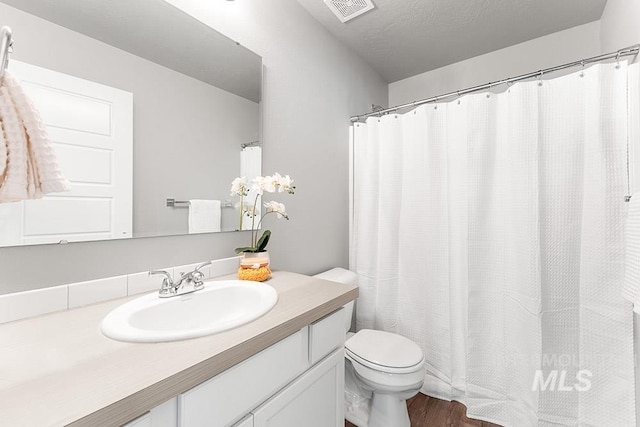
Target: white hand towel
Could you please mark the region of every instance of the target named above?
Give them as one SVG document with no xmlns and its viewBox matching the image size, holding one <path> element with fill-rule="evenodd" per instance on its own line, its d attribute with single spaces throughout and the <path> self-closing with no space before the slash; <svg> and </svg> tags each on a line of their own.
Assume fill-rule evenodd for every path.
<svg viewBox="0 0 640 427">
<path fill-rule="evenodd" d="M 204 200 L 194 199 L 189 201 L 189 234 L 197 233 L 216 232 L 221 231 L 221 204 L 219 200 Z"/>
<path fill-rule="evenodd" d="M 634 304 L 634 312 L 640 313 L 640 193 L 635 193 L 629 202 L 626 227 L 626 251 L 625 276 L 622 293 L 622 296 Z"/>
</svg>

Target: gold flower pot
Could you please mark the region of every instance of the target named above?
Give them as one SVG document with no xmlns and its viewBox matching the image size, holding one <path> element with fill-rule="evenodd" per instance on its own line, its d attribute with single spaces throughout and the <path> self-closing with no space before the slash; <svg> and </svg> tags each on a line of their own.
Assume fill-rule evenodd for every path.
<svg viewBox="0 0 640 427">
<path fill-rule="evenodd" d="M 240 266 L 238 270 L 237 275 L 240 280 L 248 280 L 261 282 L 269 279 L 271 274 L 270 265 L 270 260 L 268 252 L 264 251 L 265 252 L 244 252 L 240 262 Z"/>
</svg>

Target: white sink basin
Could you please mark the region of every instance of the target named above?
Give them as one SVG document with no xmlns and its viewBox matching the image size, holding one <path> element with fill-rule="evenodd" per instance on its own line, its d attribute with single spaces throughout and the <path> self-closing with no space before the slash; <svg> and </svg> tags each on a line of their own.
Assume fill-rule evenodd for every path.
<svg viewBox="0 0 640 427">
<path fill-rule="evenodd" d="M 276 304 L 278 296 L 274 288 L 263 283 L 235 280 L 206 282 L 204 289 L 185 295 L 160 299 L 156 293 L 146 295 L 126 303 L 116 308 L 105 317 L 101 325 L 102 333 L 112 339 L 130 342 L 166 342 L 199 337 L 232 329 L 252 321 L 270 311 Z"/>
</svg>

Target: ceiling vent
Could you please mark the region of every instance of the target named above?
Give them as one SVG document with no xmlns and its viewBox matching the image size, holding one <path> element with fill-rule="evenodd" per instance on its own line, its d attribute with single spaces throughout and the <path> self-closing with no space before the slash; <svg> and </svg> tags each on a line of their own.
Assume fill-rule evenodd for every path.
<svg viewBox="0 0 640 427">
<path fill-rule="evenodd" d="M 343 23 L 344 23 L 374 8 L 375 6 L 371 0 L 324 0 L 325 3 L 329 8 L 338 18 Z"/>
</svg>

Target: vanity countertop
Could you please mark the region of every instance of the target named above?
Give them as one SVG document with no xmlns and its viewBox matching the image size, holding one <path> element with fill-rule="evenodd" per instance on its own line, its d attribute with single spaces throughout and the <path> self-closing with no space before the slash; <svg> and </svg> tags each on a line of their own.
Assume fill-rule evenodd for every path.
<svg viewBox="0 0 640 427">
<path fill-rule="evenodd" d="M 200 338 L 166 343 L 126 343 L 105 338 L 100 331 L 100 322 L 112 309 L 136 297 L 129 297 L 0 325 L 0 426 L 102 426 L 121 425 L 240 362 L 337 309 L 359 296 L 357 287 L 335 283 L 289 272 L 275 272 L 267 283 L 278 291 L 279 301 L 269 313 L 250 323 L 232 330 Z"/>
</svg>

